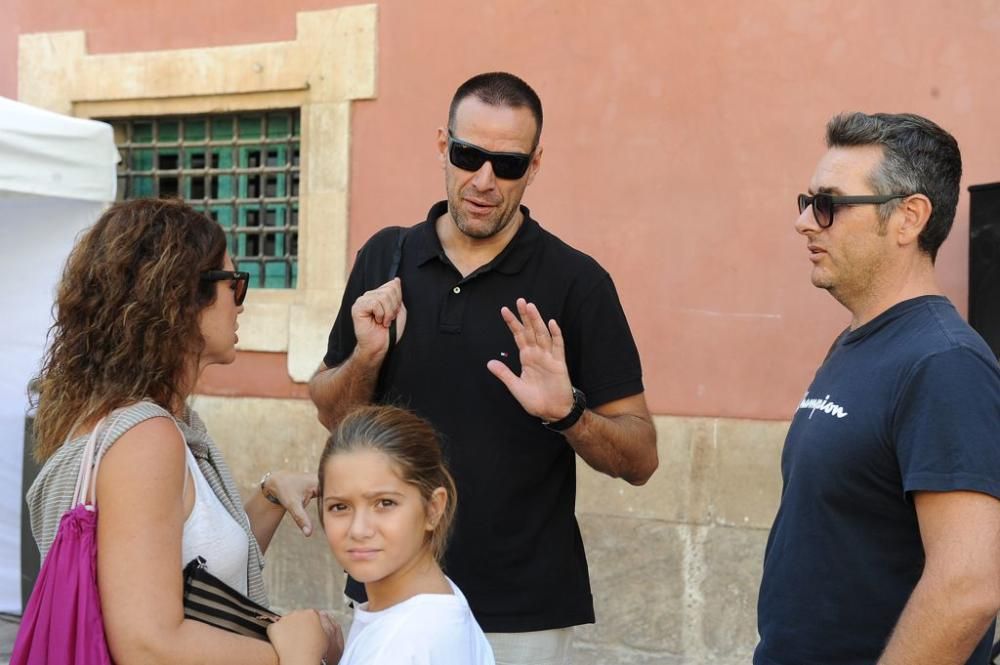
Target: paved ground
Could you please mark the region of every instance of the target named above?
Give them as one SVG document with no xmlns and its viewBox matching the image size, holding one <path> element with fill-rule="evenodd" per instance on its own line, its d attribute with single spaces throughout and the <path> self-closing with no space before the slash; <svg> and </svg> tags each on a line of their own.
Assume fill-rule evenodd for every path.
<svg viewBox="0 0 1000 665">
<path fill-rule="evenodd" d="M 13 646 L 18 628 L 18 617 L 12 617 L 9 615 L 0 615 L 0 665 L 8 665 Z"/>
</svg>

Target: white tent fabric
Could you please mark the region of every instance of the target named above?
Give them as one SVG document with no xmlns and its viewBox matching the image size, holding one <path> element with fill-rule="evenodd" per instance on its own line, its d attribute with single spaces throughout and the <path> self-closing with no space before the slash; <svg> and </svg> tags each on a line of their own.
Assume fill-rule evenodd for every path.
<svg viewBox="0 0 1000 665">
<path fill-rule="evenodd" d="M 25 414 L 28 408 L 27 383 L 37 374 L 49 327 L 54 290 L 70 248 L 79 232 L 94 222 L 106 204 L 115 199 L 117 151 L 109 124 L 59 115 L 0 97 L 0 252 L 3 280 L 0 290 L 0 330 L 0 464 L 0 612 L 21 613 L 20 527 Z"/>
<path fill-rule="evenodd" d="M 0 196 L 12 193 L 105 202 L 114 200 L 116 183 L 116 165 L 119 159 L 111 128 L 104 123 L 65 116 L 0 97 Z"/>
</svg>

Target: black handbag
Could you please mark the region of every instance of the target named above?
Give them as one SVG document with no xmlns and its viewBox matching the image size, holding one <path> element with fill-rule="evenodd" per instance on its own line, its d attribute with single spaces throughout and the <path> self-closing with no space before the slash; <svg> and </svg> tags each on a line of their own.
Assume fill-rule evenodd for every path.
<svg viewBox="0 0 1000 665">
<path fill-rule="evenodd" d="M 279 620 L 281 616 L 256 603 L 214 576 L 207 571 L 205 558 L 198 556 L 185 566 L 183 604 L 185 617 L 245 636 L 268 641 L 267 626 Z"/>
</svg>

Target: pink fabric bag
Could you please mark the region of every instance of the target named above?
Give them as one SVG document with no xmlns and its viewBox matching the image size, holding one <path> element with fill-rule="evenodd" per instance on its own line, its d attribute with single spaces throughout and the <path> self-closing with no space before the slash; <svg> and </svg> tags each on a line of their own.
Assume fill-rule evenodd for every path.
<svg viewBox="0 0 1000 665">
<path fill-rule="evenodd" d="M 71 508 L 62 516 L 55 538 L 42 566 L 23 616 L 10 661 L 11 665 L 113 665 L 105 637 L 96 572 L 97 535 L 96 480 L 100 457 L 95 462 L 97 434 L 103 420 L 94 429 L 85 448 Z"/>
</svg>

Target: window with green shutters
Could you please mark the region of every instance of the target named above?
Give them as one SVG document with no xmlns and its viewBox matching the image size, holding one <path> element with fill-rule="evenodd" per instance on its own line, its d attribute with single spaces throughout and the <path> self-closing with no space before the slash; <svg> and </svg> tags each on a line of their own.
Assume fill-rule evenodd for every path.
<svg viewBox="0 0 1000 665">
<path fill-rule="evenodd" d="M 300 117 L 297 109 L 250 113 L 122 118 L 106 120 L 113 125 L 122 160 L 118 168 L 118 198 L 125 199 L 144 197 L 181 197 L 219 223 L 227 234 L 229 251 L 238 270 L 250 272 L 252 287 L 277 288 L 296 288 L 298 272 L 298 225 L 300 161 Z"/>
</svg>

